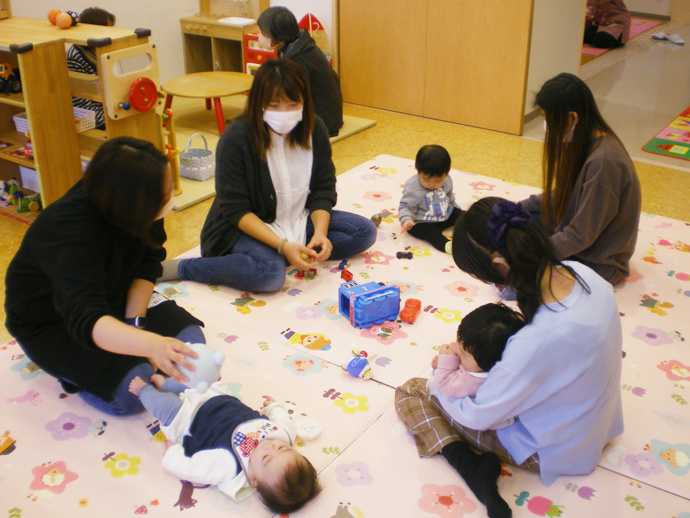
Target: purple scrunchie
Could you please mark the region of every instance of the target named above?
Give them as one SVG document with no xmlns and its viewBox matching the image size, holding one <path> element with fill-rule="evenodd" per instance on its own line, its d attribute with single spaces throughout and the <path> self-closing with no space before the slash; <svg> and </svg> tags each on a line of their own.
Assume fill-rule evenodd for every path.
<svg viewBox="0 0 690 518">
<path fill-rule="evenodd" d="M 505 251 L 507 248 L 506 234 L 509 227 L 517 228 L 523 224 L 531 221 L 531 215 L 523 208 L 521 204 L 509 201 L 503 201 L 494 205 L 490 216 L 487 225 L 490 231 L 490 236 L 491 242 L 498 251 Z"/>
</svg>

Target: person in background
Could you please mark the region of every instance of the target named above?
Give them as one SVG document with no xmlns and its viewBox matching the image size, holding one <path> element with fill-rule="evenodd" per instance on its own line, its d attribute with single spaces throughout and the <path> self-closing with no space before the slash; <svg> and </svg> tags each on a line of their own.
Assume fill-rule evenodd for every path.
<svg viewBox="0 0 690 518">
<path fill-rule="evenodd" d="M 77 393 L 88 404 L 110 415 L 127 415 L 143 411 L 140 400 L 128 391 L 130 380 L 153 367 L 182 382 L 188 381 L 177 366 L 195 370 L 185 356 L 198 357 L 185 343 L 205 342 L 201 322 L 175 303 L 154 293 L 154 281 L 162 272 L 161 264 L 166 254 L 163 244 L 166 240 L 163 218 L 172 208 L 172 177 L 166 157 L 149 142 L 129 137 L 116 137 L 102 144 L 87 167 L 84 177 L 63 196 L 43 209 L 27 231 L 19 249 L 7 268 L 5 309 L 7 329 L 34 364 L 59 381 L 66 392 Z"/>
<path fill-rule="evenodd" d="M 290 59 L 267 60 L 258 70 L 250 91 L 245 114 L 234 121 L 221 136 L 216 149 L 216 195 L 201 232 L 201 258 L 166 261 L 162 280 L 180 279 L 227 286 L 244 291 L 271 292 L 279 290 L 285 282 L 287 265 L 306 270 L 327 259 L 340 260 L 361 253 L 376 241 L 377 229 L 367 217 L 333 209 L 337 201 L 335 168 L 331 158 L 331 149 L 327 131 L 322 121 L 314 115 L 308 82 L 302 69 Z"/>
<path fill-rule="evenodd" d="M 613 48 L 623 46 L 630 38 L 631 16 L 623 0 L 587 0 L 587 6 L 585 24 L 584 43 L 599 48 Z"/>
<path fill-rule="evenodd" d="M 300 30 L 294 14 L 286 8 L 281 6 L 275 6 L 267 9 L 261 13 L 257 21 L 260 30 L 259 41 L 262 46 L 267 49 L 277 49 L 279 57 L 289 58 L 296 62 L 305 73 L 310 86 L 315 114 L 323 120 L 327 127 L 329 136 L 337 136 L 343 124 L 343 103 L 339 79 L 322 50 L 318 48 L 314 40 L 308 31 L 304 29 Z"/>
<path fill-rule="evenodd" d="M 67 52 L 67 60 L 68 70 L 85 74 L 93 75 L 97 75 L 97 65 L 94 49 L 87 46 L 77 45 L 72 45 Z M 111 27 L 115 25 L 116 16 L 101 8 L 95 7 L 90 7 L 83 10 L 79 15 L 79 23 Z M 105 117 L 102 103 L 73 96 L 72 101 L 74 107 L 93 111 L 95 115 L 96 129 L 105 129 Z"/>
<path fill-rule="evenodd" d="M 634 165 L 620 140 L 600 114 L 591 90 L 581 79 L 571 74 L 562 73 L 546 82 L 537 94 L 536 103 L 544 117 L 546 130 L 543 159 L 543 192 L 522 201 L 522 206 L 539 220 L 551 235 L 551 240 L 559 260 L 574 259 L 588 266 L 612 284 L 616 284 L 629 275 L 629 262 L 636 245 L 641 206 L 641 188 Z"/>
</svg>

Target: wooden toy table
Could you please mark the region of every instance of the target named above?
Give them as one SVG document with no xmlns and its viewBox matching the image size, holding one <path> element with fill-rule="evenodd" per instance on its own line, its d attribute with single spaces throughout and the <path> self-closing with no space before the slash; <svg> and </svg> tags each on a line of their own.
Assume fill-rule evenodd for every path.
<svg viewBox="0 0 690 518">
<path fill-rule="evenodd" d="M 167 94 L 165 104 L 164 111 L 170 108 L 174 96 L 193 98 L 206 98 L 206 108 L 211 110 L 211 100 L 213 100 L 220 135 L 225 130 L 225 123 L 220 98 L 249 92 L 254 76 L 238 72 L 200 72 L 188 74 L 171 79 L 162 85 L 162 90 Z"/>
</svg>

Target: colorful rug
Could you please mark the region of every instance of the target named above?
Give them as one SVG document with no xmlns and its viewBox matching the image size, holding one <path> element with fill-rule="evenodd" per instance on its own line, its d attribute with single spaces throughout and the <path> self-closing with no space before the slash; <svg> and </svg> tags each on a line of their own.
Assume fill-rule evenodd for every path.
<svg viewBox="0 0 690 518">
<path fill-rule="evenodd" d="M 662 23 L 660 20 L 653 20 L 633 17 L 631 21 L 630 37 L 629 41 L 637 36 Z M 589 45 L 583 43 L 582 52 L 583 55 L 594 56 L 599 56 L 613 49 L 603 49 L 589 46 Z"/>
<path fill-rule="evenodd" d="M 686 160 L 690 160 L 690 107 L 689 107 L 645 145 L 642 149 L 647 152 Z"/>
<path fill-rule="evenodd" d="M 265 295 L 187 282 L 164 283 L 157 287 L 204 321 L 209 344 L 227 354 L 221 377 L 232 392 L 256 407 L 265 393 L 291 405 L 295 421 L 308 417 L 319 420 L 324 430 L 317 439 L 297 446 L 319 471 L 325 491 L 312 503 L 292 516 L 328 518 L 425 517 L 486 517 L 485 509 L 442 458 L 419 459 L 412 439 L 392 409 L 394 387 L 412 377 L 430 375 L 430 362 L 440 345 L 453 339 L 459 321 L 473 308 L 496 299 L 493 290 L 459 271 L 450 257 L 400 231 L 397 209 L 404 181 L 415 172 L 413 161 L 382 154 L 338 177 L 339 208 L 382 218 L 376 243 L 367 252 L 351 259 L 348 268 L 359 284 L 375 281 L 401 287 L 402 299 L 420 298 L 423 308 L 414 325 L 398 320 L 364 329 L 354 328 L 338 312 L 338 290 L 342 280 L 338 262 L 331 261 L 319 266 L 315 278 L 305 278 L 292 270 L 281 292 Z M 606 449 L 596 470 L 588 476 L 559 478 L 550 488 L 543 485 L 537 476 L 506 466 L 498 486 L 516 516 L 651 518 L 690 518 L 690 320 L 690 223 L 644 213 L 630 279 L 615 290 L 625 335 L 622 386 L 626 431 Z M 13 517 L 100 516 L 271 517 L 255 497 L 236 505 L 214 488 L 179 480 L 160 466 L 165 444 L 157 423 L 148 413 L 123 419 L 104 416 L 62 390 L 55 380 L 37 369 L 13 341 L 0 346 L 0 460 L 0 514 Z M 519 201 L 536 189 L 453 169 L 456 196 L 463 207 L 484 196 L 495 195 Z M 374 380 L 354 378 L 340 368 L 355 348 L 368 352 Z M 412 251 L 412 260 L 395 256 L 399 251 Z"/>
</svg>

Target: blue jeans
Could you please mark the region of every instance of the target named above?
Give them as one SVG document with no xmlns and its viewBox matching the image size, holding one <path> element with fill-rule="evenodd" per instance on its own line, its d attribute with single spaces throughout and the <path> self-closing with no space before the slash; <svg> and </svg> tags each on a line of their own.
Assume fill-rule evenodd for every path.
<svg viewBox="0 0 690 518">
<path fill-rule="evenodd" d="M 179 278 L 207 284 L 224 285 L 243 291 L 258 292 L 275 292 L 281 288 L 286 278 L 286 259 L 271 247 L 243 233 L 235 244 L 230 254 L 224 256 L 183 259 L 178 266 Z M 329 260 L 340 260 L 360 253 L 369 248 L 376 240 L 377 230 L 375 225 L 367 218 L 351 213 L 333 210 L 331 216 L 327 236 L 333 247 Z M 308 242 L 314 234 L 313 222 L 308 218 L 306 233 Z"/>
<path fill-rule="evenodd" d="M 138 413 L 145 409 L 138 397 L 129 392 L 129 384 L 137 376 L 141 377 L 147 383 L 154 372 L 153 368 L 149 362 L 142 362 L 131 369 L 121 381 L 113 394 L 113 399 L 109 402 L 104 400 L 89 392 L 83 390 L 78 393 L 84 402 L 93 407 L 107 414 L 118 416 L 130 415 Z M 199 326 L 192 325 L 183 329 L 176 337 L 180 341 L 191 343 L 205 343 L 205 338 L 203 332 Z"/>
</svg>

